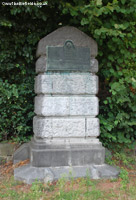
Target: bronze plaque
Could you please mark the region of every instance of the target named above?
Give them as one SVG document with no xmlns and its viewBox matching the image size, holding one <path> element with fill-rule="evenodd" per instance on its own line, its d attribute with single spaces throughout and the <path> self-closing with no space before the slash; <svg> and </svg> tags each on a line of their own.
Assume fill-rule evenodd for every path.
<svg viewBox="0 0 136 200">
<path fill-rule="evenodd" d="M 86 47 L 82 47 L 74 46 L 73 42 L 71 40 L 67 40 L 64 45 L 63 47 L 54 47 L 48 46 L 47 49 L 47 71 L 85 71 L 90 71 L 90 48 Z"/>
</svg>

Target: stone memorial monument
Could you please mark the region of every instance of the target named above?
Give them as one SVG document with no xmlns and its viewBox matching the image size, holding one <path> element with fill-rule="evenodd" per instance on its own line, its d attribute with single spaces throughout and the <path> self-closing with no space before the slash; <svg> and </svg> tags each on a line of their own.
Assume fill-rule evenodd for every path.
<svg viewBox="0 0 136 200">
<path fill-rule="evenodd" d="M 76 28 L 67 26 L 58 29 L 40 40 L 38 46 L 36 56 L 37 54 L 36 71 L 37 75 L 35 79 L 35 92 L 37 95 L 35 98 L 35 112 L 36 116 L 33 119 L 33 127 L 34 137 L 30 143 L 22 145 L 14 154 L 14 161 L 15 163 L 21 160 L 30 159 L 30 164 L 15 169 L 14 174 L 15 179 L 22 180 L 27 183 L 31 183 L 36 179 L 43 182 L 52 181 L 60 178 L 64 173 L 68 178 L 70 171 L 74 177 L 85 177 L 88 171 L 91 178 L 95 179 L 102 178 L 114 178 L 118 176 L 119 172 L 117 169 L 111 166 L 104 164 L 105 158 L 105 150 L 98 138 L 100 133 L 99 120 L 97 116 L 99 113 L 99 101 L 97 96 L 98 90 L 98 77 L 94 74 L 98 72 L 98 62 L 95 58 L 97 55 L 97 43 L 91 38 Z"/>
</svg>

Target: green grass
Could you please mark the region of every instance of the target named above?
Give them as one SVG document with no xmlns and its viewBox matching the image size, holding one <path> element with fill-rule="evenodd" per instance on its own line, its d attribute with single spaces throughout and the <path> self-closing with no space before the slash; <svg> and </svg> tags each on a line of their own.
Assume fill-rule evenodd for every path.
<svg viewBox="0 0 136 200">
<path fill-rule="evenodd" d="M 126 176 L 127 176 L 123 170 L 121 177 L 122 176 L 122 180 L 121 178 L 109 181 L 110 180 L 92 180 L 88 177 L 69 181 L 68 179 L 62 178 L 55 183 L 52 183 L 44 184 L 37 181 L 32 184 L 33 185 L 28 185 L 18 181 L 14 181 L 13 177 L 11 177 L 7 181 L 7 179 L 3 180 L 0 186 L 0 199 L 7 200 L 107 200 L 120 199 L 122 200 L 126 199 L 135 200 L 136 198 L 136 183 L 132 182 L 135 180 L 130 180 L 126 182 L 121 183 L 121 181 L 126 180 Z M 120 185 L 115 187 L 111 187 L 110 189 L 106 188 L 105 189 L 101 188 L 104 184 L 116 184 L 120 181 Z"/>
</svg>

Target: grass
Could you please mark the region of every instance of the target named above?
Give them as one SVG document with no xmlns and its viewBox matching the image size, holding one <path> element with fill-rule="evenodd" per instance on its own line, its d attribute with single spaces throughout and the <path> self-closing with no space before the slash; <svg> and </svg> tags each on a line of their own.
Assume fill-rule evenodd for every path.
<svg viewBox="0 0 136 200">
<path fill-rule="evenodd" d="M 107 180 L 91 180 L 88 175 L 84 178 L 79 178 L 75 180 L 71 175 L 71 180 L 68 180 L 64 177 L 55 182 L 51 183 L 41 183 L 36 181 L 31 185 L 25 184 L 21 182 L 14 180 L 13 175 L 7 173 L 7 175 L 3 176 L 0 182 L 0 199 L 5 200 L 135 200 L 136 198 L 136 161 L 133 155 L 128 156 L 126 152 L 124 153 L 121 152 L 120 154 L 115 153 L 112 160 L 113 164 L 117 164 L 121 167 L 121 172 L 119 178 L 115 179 Z"/>
<path fill-rule="evenodd" d="M 127 182 L 123 182 L 121 181 L 126 180 L 126 175 L 123 171 L 124 175 L 122 180 L 121 178 L 113 180 L 92 180 L 88 177 L 84 178 L 80 178 L 72 181 L 69 181 L 63 178 L 56 182 L 44 184 L 36 181 L 32 185 L 28 185 L 18 181 L 14 181 L 13 176 L 9 178 L 5 178 L 1 183 L 0 188 L 0 199 L 7 200 L 62 200 L 98 200 L 102 199 L 106 200 L 120 199 L 124 200 L 126 199 L 135 200 L 136 198 L 136 183 L 135 178 L 129 177 L 129 182 L 127 178 Z M 125 175 L 125 180 L 124 178 Z"/>
<path fill-rule="evenodd" d="M 126 184 L 127 187 L 122 187 L 121 179 L 120 178 L 113 181 L 114 180 L 92 180 L 88 178 L 82 178 L 78 179 L 71 181 L 69 181 L 63 178 L 61 179 L 57 182 L 45 184 L 36 181 L 32 185 L 28 185 L 18 181 L 14 181 L 12 176 L 10 179 L 5 179 L 0 186 L 0 199 L 7 200 L 118 200 L 135 200 L 136 198 L 136 186 L 135 179 L 131 178 Z"/>
</svg>

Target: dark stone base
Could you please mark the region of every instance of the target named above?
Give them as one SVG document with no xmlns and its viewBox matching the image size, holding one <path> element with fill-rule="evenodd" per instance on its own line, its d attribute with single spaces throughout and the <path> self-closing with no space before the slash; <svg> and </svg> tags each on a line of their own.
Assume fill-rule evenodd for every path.
<svg viewBox="0 0 136 200">
<path fill-rule="evenodd" d="M 75 178 L 84 177 L 88 176 L 93 179 L 98 179 L 102 178 L 106 179 L 113 178 L 117 178 L 119 174 L 119 170 L 116 168 L 109 165 L 104 164 L 102 165 L 98 165 L 80 166 L 76 166 L 72 167 L 66 166 L 68 167 L 51 167 L 47 168 L 37 167 L 33 167 L 30 165 L 23 166 L 18 168 L 14 170 L 14 176 L 15 180 L 19 180 L 24 182 L 28 184 L 30 184 L 34 182 L 36 180 L 46 183 L 49 181 L 51 182 L 59 179 L 63 177 L 70 179 L 71 177 Z"/>
<path fill-rule="evenodd" d="M 60 178 L 64 173 L 68 177 L 70 177 L 70 172 L 72 172 L 72 176 L 76 178 L 79 177 L 85 177 L 89 171 L 89 177 L 94 179 L 105 178 L 115 178 L 119 175 L 119 170 L 111 166 L 104 164 L 105 156 L 105 148 L 103 148 L 99 140 L 84 140 L 86 139 L 68 141 L 62 140 L 53 140 L 43 141 L 32 139 L 31 142 L 22 146 L 15 152 L 14 157 L 14 163 L 21 160 L 30 159 L 30 165 L 28 165 L 15 169 L 14 176 L 16 180 L 21 180 L 25 182 L 30 184 L 36 180 L 41 180 L 39 181 L 46 182 L 56 180 Z"/>
<path fill-rule="evenodd" d="M 23 161 L 29 159 L 30 159 L 30 144 L 29 143 L 25 143 L 19 147 L 15 152 L 13 156 L 13 160 L 14 164 L 19 163 L 17 162 Z"/>
</svg>

